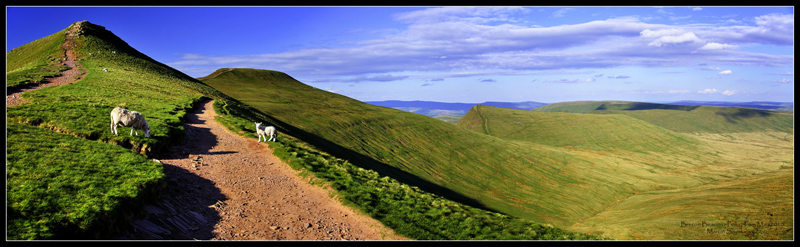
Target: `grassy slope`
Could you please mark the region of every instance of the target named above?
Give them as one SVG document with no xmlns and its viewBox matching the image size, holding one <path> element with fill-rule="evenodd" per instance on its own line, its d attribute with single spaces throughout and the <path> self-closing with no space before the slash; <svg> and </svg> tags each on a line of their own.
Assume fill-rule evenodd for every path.
<svg viewBox="0 0 800 247">
<path fill-rule="evenodd" d="M 642 111 L 596 111 L 592 113 L 605 114 L 621 114 L 640 119 L 676 132 L 687 133 L 728 133 L 755 132 L 767 130 L 772 130 L 789 134 L 793 134 L 793 130 L 794 124 L 793 113 L 744 108 L 701 106 L 689 111 L 652 110 Z"/>
<path fill-rule="evenodd" d="M 136 153 L 152 154 L 169 144 L 181 140 L 183 133 L 181 120 L 186 111 L 198 100 L 213 89 L 140 53 L 102 27 L 82 22 L 83 35 L 76 39 L 75 53 L 80 64 L 88 71 L 88 75 L 81 81 L 67 85 L 40 89 L 24 93 L 22 97 L 31 100 L 28 104 L 7 108 L 8 138 L 7 157 L 7 207 L 9 211 L 9 239 L 93 238 L 112 229 L 119 217 L 136 210 L 134 201 L 142 201 L 144 192 L 153 190 L 163 176 L 162 167 Z M 128 136 L 129 128 L 121 127 L 119 136 L 114 136 L 109 129 L 109 113 L 116 106 L 123 106 L 143 113 L 152 129 L 152 138 Z M 63 31 L 15 49 L 31 58 L 52 56 L 51 47 L 60 47 L 67 28 Z M 9 54 L 9 63 L 21 68 L 36 66 L 38 60 Z M 127 177 L 137 173 L 149 175 L 131 179 Z M 103 72 L 102 68 L 108 68 L 110 72 Z M 73 195 L 81 192 L 85 197 Z"/>
<path fill-rule="evenodd" d="M 65 40 L 65 30 L 56 33 L 11 50 L 6 54 L 7 87 L 12 87 L 24 85 L 30 83 L 41 81 L 44 77 L 60 75 L 60 71 L 68 69 L 68 67 L 59 65 L 62 60 L 63 52 L 61 45 Z"/>
<path fill-rule="evenodd" d="M 657 152 L 652 149 L 665 148 L 663 144 L 634 146 L 623 154 L 638 153 L 640 158 L 632 159 L 622 155 L 601 155 L 608 150 L 572 149 L 516 140 L 508 140 L 471 131 L 434 119 L 393 109 L 373 106 L 305 85 L 280 72 L 246 69 L 235 69 L 204 80 L 204 82 L 274 118 L 273 123 L 294 136 L 307 135 L 321 140 L 310 143 L 360 166 L 367 167 L 418 186 L 448 196 L 468 205 L 477 205 L 515 216 L 562 226 L 567 226 L 598 213 L 609 205 L 638 191 L 683 188 L 722 178 L 724 172 L 697 170 L 697 166 L 713 163 L 716 158 L 691 138 L 661 130 L 661 137 L 688 145 Z M 610 117 L 619 121 L 637 122 L 644 130 L 658 128 L 632 118 L 622 117 Z M 290 125 L 302 129 L 309 133 L 297 133 Z M 673 155 L 679 152 L 688 152 L 684 155 Z"/>
<path fill-rule="evenodd" d="M 685 153 L 696 148 L 696 140 L 664 129 L 641 120 L 623 115 L 612 114 L 604 115 L 525 111 L 481 105 L 476 105 L 457 125 L 475 131 L 484 133 L 488 131 L 490 135 L 506 139 L 526 141 L 552 146 L 603 151 L 621 150 L 638 152 L 663 151 L 670 151 L 674 149 L 675 153 Z"/>
<path fill-rule="evenodd" d="M 713 163 L 690 167 L 681 171 L 686 176 L 704 176 L 718 174 L 716 178 L 699 185 L 686 184 L 684 188 L 641 191 L 616 203 L 598 214 L 573 225 L 567 229 L 618 239 L 792 239 L 793 182 L 793 142 L 791 114 L 738 108 L 702 107 L 690 110 L 591 111 L 598 114 L 583 114 L 536 112 L 477 106 L 458 124 L 481 133 L 488 133 L 510 139 L 522 140 L 569 148 L 583 148 L 609 159 L 615 156 L 636 160 L 652 157 L 654 153 L 644 156 L 624 151 L 629 144 L 658 151 L 663 143 L 669 146 L 680 144 L 680 139 L 691 140 L 701 147 L 711 148 L 716 158 Z M 609 140 L 613 145 L 597 144 L 595 140 Z M 683 136 L 671 141 L 658 136 Z M 672 155 L 691 154 L 691 150 L 682 150 Z M 653 122 L 649 128 L 642 128 L 643 121 Z M 648 133 L 640 138 L 631 138 L 637 133 Z M 594 107 L 573 105 L 573 109 Z M 692 134 L 678 134 L 664 128 Z M 700 225 L 681 225 L 681 221 Z M 658 145 L 645 145 L 654 140 Z M 703 221 L 714 226 L 702 225 Z M 653 160 L 663 164 L 670 162 Z M 628 116 L 639 118 L 632 121 Z M 613 140 L 621 140 L 627 145 Z"/>
<path fill-rule="evenodd" d="M 556 112 L 579 113 L 586 113 L 598 110 L 643 110 L 656 109 L 679 110 L 690 110 L 696 108 L 696 106 L 687 106 L 663 104 L 640 102 L 618 101 L 574 101 L 570 102 L 563 102 L 551 104 L 539 107 L 532 110 L 542 112 Z"/>
<path fill-rule="evenodd" d="M 575 231 L 591 233 L 617 239 L 668 240 L 712 240 L 719 239 L 742 240 L 760 239 L 765 240 L 793 240 L 794 211 L 793 202 L 793 170 L 789 168 L 726 180 L 719 181 L 696 187 L 685 189 L 646 192 L 623 201 L 596 216 L 568 228 Z"/>
</svg>

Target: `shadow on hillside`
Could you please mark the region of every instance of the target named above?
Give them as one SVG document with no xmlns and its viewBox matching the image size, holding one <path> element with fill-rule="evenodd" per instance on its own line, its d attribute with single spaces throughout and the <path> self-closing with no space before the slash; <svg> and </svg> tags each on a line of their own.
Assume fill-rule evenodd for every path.
<svg viewBox="0 0 800 247">
<path fill-rule="evenodd" d="M 388 176 L 402 183 L 418 187 L 427 192 L 473 207 L 489 211 L 496 212 L 480 202 L 474 199 L 447 188 L 428 181 L 415 175 L 371 158 L 313 134 L 274 118 L 254 108 L 250 107 L 251 110 L 259 113 L 266 117 L 264 120 L 277 128 L 279 132 L 287 133 L 310 144 L 324 152 L 345 160 L 359 167 L 372 170 L 378 172 L 380 176 Z"/>
<path fill-rule="evenodd" d="M 752 109 L 740 108 L 735 108 L 734 112 L 716 112 L 716 114 L 724 117 L 727 122 L 736 124 L 737 123 L 744 118 L 763 117 L 767 117 L 772 115 L 772 113 L 768 111 Z"/>
</svg>

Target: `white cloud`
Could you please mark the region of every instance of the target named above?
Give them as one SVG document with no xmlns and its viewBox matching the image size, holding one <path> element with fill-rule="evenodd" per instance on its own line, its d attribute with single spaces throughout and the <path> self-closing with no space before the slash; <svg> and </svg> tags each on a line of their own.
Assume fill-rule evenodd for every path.
<svg viewBox="0 0 800 247">
<path fill-rule="evenodd" d="M 719 91 L 715 88 L 711 89 L 706 89 L 699 91 L 698 92 L 698 93 L 705 94 L 717 93 Z"/>
<path fill-rule="evenodd" d="M 351 41 L 344 47 L 303 49 L 260 55 L 214 56 L 197 54 L 185 55 L 177 61 L 167 64 L 183 71 L 196 71 L 202 68 L 240 67 L 274 69 L 298 76 L 324 78 L 329 81 L 379 81 L 398 80 L 407 72 L 436 72 L 442 74 L 464 73 L 475 70 L 490 74 L 497 71 L 541 70 L 579 68 L 605 68 L 621 66 L 684 66 L 702 63 L 719 65 L 758 66 L 788 66 L 794 63 L 794 55 L 772 55 L 731 49 L 746 44 L 757 43 L 793 45 L 793 15 L 768 15 L 755 18 L 757 26 L 719 26 L 707 24 L 671 25 L 646 23 L 635 17 L 625 17 L 553 26 L 533 26 L 519 25 L 520 13 L 529 12 L 526 8 L 447 7 L 427 9 L 397 14 L 395 19 L 407 25 L 404 29 L 378 39 Z"/>
<path fill-rule="evenodd" d="M 691 91 L 689 90 L 668 90 L 668 92 L 666 93 L 673 94 L 684 93 L 688 93 Z"/>
<path fill-rule="evenodd" d="M 389 74 L 389 75 L 364 76 L 360 76 L 344 80 L 342 81 L 345 82 L 353 82 L 372 81 L 376 81 L 383 82 L 400 80 L 408 78 L 408 76 L 395 76 Z"/>
<path fill-rule="evenodd" d="M 725 70 L 718 73 L 720 75 L 732 74 L 732 71 L 730 70 Z"/>
<path fill-rule="evenodd" d="M 554 17 L 562 17 L 568 12 L 576 10 L 573 8 L 562 8 L 556 11 L 551 15 Z"/>
<path fill-rule="evenodd" d="M 733 49 L 739 47 L 735 45 L 723 44 L 712 42 L 708 42 L 710 43 L 707 43 L 703 46 L 698 49 L 701 50 L 714 50 L 729 49 Z"/>
<path fill-rule="evenodd" d="M 703 42 L 692 32 L 684 32 L 680 30 L 676 29 L 670 29 L 654 31 L 647 29 L 640 33 L 641 37 L 648 38 L 656 38 L 652 42 L 648 43 L 648 46 L 660 46 L 672 44 L 680 44 L 692 42 Z"/>
<path fill-rule="evenodd" d="M 739 93 L 739 91 L 735 90 L 726 90 L 722 92 L 723 95 L 730 96 L 734 95 Z"/>
</svg>

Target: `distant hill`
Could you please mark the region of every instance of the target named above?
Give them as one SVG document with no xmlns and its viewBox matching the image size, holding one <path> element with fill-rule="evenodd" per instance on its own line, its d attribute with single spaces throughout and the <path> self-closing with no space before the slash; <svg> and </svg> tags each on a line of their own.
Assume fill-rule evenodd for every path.
<svg viewBox="0 0 800 247">
<path fill-rule="evenodd" d="M 586 149 L 601 151 L 618 151 L 623 150 L 641 152 L 662 152 L 674 149 L 674 147 L 690 147 L 696 145 L 695 141 L 689 138 L 633 117 L 620 114 L 574 114 L 558 112 L 547 112 L 525 111 L 481 105 L 477 105 L 459 121 L 457 125 L 474 131 L 484 133 L 506 139 L 526 141 L 553 146 Z"/>
<path fill-rule="evenodd" d="M 697 107 L 696 106 L 686 105 L 676 105 L 642 102 L 620 101 L 573 101 L 569 102 L 563 102 L 551 104 L 536 108 L 534 111 L 545 112 L 556 112 L 579 113 L 586 113 L 598 110 L 641 110 L 658 109 L 681 110 L 691 110 Z"/>
<path fill-rule="evenodd" d="M 622 111 L 618 110 L 602 111 L 594 111 L 591 113 L 600 114 L 618 114 L 630 116 L 656 125 L 673 131 L 685 133 L 728 133 L 761 132 L 769 130 L 793 134 L 794 121 L 793 113 L 748 108 L 728 107 L 700 106 L 692 110 L 687 111 L 650 110 L 634 111 Z"/>
<path fill-rule="evenodd" d="M 692 101 L 687 100 L 681 101 L 667 103 L 673 105 L 698 106 L 709 106 L 728 107 L 732 107 L 751 108 L 764 110 L 785 111 L 793 112 L 793 102 L 772 102 L 764 101 L 742 102 L 711 101 Z"/>
<path fill-rule="evenodd" d="M 574 101 L 572 102 L 563 102 L 547 105 L 534 109 L 534 111 L 543 112 L 583 113 L 625 115 L 639 119 L 673 131 L 687 133 L 725 133 L 752 132 L 770 130 L 789 133 L 793 132 L 793 114 L 789 112 L 784 112 L 749 108 L 733 107 L 734 104 L 753 106 L 757 105 L 777 107 L 791 105 L 791 103 L 765 102 L 738 103 L 732 102 L 716 102 L 717 105 L 725 105 L 725 107 L 717 106 L 701 106 L 705 102 L 689 101 L 683 101 L 684 105 L 621 101 Z"/>
<path fill-rule="evenodd" d="M 369 104 L 397 109 L 409 112 L 412 112 L 436 118 L 453 123 L 457 122 L 459 118 L 465 114 L 475 105 L 479 104 L 512 109 L 527 110 L 531 110 L 547 104 L 545 103 L 531 101 L 521 102 L 494 102 L 472 103 L 451 103 L 428 101 L 408 101 L 391 100 L 387 101 L 371 101 L 363 102 Z"/>
</svg>

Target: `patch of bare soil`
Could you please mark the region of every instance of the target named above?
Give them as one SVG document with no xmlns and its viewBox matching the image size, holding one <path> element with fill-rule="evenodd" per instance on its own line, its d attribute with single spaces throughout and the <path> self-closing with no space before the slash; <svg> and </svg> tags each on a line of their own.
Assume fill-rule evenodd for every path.
<svg viewBox="0 0 800 247">
<path fill-rule="evenodd" d="M 118 239 L 149 240 L 167 239 L 172 240 L 404 240 L 376 220 L 356 212 L 330 197 L 330 192 L 325 188 L 310 184 L 294 170 L 273 155 L 267 144 L 258 142 L 254 139 L 238 136 L 216 122 L 212 100 L 200 105 L 196 111 L 187 115 L 185 126 L 187 137 L 184 144 L 172 147 L 158 159 L 164 165 L 168 183 L 168 191 L 157 200 L 146 207 L 147 216 L 130 222 L 134 230 Z"/>
</svg>

